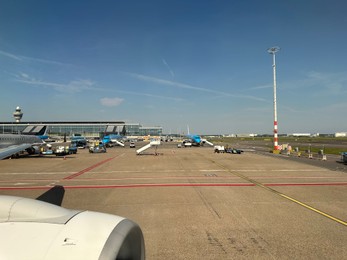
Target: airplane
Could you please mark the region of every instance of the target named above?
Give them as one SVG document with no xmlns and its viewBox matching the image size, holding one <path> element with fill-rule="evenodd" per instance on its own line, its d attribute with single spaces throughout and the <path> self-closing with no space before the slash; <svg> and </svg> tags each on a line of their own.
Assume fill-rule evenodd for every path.
<svg viewBox="0 0 347 260">
<path fill-rule="evenodd" d="M 188 133 L 187 138 L 189 138 L 192 143 L 192 145 L 194 145 L 198 146 L 202 144 L 202 141 L 200 136 L 196 135 L 193 135 L 189 134 Z"/>
<path fill-rule="evenodd" d="M 116 259 L 128 259 L 141 260 L 145 259 L 145 247 L 143 234 L 141 228 L 134 222 L 130 220 L 119 216 L 98 212 L 66 209 L 61 206 L 65 191 L 64 186 L 55 186 L 35 199 L 4 195 L 0 195 L 0 242 L 1 246 L 0 255 L 0 259 L 30 259 L 35 260 L 82 259 L 103 259 L 107 260 Z"/>
<path fill-rule="evenodd" d="M 188 134 L 186 136 L 189 140 L 184 141 L 184 144 L 188 142 L 187 141 L 191 143 L 191 145 L 196 146 L 204 146 L 202 145 L 206 143 L 208 144 L 212 146 L 213 146 L 213 144 L 205 139 L 201 138 L 201 136 L 194 134 L 190 134 L 189 131 L 189 126 L 187 127 L 188 129 Z"/>
<path fill-rule="evenodd" d="M 103 137 L 102 141 L 105 145 L 105 146 L 109 147 L 114 145 L 112 144 L 116 144 L 121 146 L 124 147 L 124 143 L 121 142 L 121 141 L 124 137 L 125 136 L 114 134 L 108 134 Z"/>
<path fill-rule="evenodd" d="M 0 134 L 0 160 L 12 156 L 16 155 L 20 152 L 26 150 L 30 154 L 34 154 L 39 152 L 40 146 L 44 144 L 44 140 L 48 138 L 46 134 L 47 126 L 38 125 L 40 126 L 34 126 L 30 125 L 23 130 L 21 134 Z"/>
</svg>

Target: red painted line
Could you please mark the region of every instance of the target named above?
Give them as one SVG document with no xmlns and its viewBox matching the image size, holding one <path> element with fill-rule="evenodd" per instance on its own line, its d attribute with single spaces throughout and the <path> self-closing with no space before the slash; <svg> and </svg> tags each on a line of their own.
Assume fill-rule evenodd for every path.
<svg viewBox="0 0 347 260">
<path fill-rule="evenodd" d="M 101 188 L 105 189 L 112 188 L 132 188 L 155 187 L 222 187 L 243 186 L 245 187 L 250 186 L 255 186 L 255 184 L 249 183 L 236 183 L 232 184 L 216 183 L 179 183 L 181 184 L 173 183 L 169 183 L 167 184 L 139 184 L 117 185 L 89 185 L 63 186 L 66 189 L 94 189 Z M 34 186 L 30 187 L 28 186 L 26 187 L 0 187 L 0 190 L 29 190 L 31 189 L 35 190 L 40 189 L 48 189 L 52 187 L 42 186 Z"/>
<path fill-rule="evenodd" d="M 216 183 L 177 183 L 169 183 L 165 184 L 139 184 L 119 185 L 96 185 L 88 186 L 90 185 L 80 186 L 73 186 L 67 187 L 74 189 L 75 187 L 82 188 L 133 188 L 154 187 L 242 187 L 255 186 L 255 184 L 249 183 L 236 183 L 232 184 Z"/>
<path fill-rule="evenodd" d="M 114 185 L 88 185 L 64 186 L 65 189 L 100 189 L 121 188 L 138 188 L 161 187 L 251 187 L 256 185 L 252 183 L 165 183 L 163 184 L 136 184 Z M 264 184 L 264 186 L 346 186 L 347 182 L 340 183 L 276 183 Z M 48 189 L 54 186 L 29 186 L 25 187 L 0 187 L 0 190 L 29 190 Z"/>
<path fill-rule="evenodd" d="M 116 157 L 109 158 L 96 164 L 89 167 L 83 170 L 71 175 L 64 178 L 63 179 L 63 180 L 72 179 L 77 177 L 85 173 L 90 171 L 95 168 L 107 162 L 112 160 L 118 156 L 114 156 Z"/>
<path fill-rule="evenodd" d="M 240 177 L 236 176 L 161 176 L 163 177 L 155 176 L 143 177 L 133 176 L 135 177 L 113 178 L 85 178 L 77 180 L 79 181 L 114 181 L 135 180 L 148 180 L 155 179 L 153 180 L 172 179 L 185 179 L 183 180 L 192 179 L 207 179 L 211 180 L 211 179 L 215 180 L 222 179 L 240 179 Z M 324 176 L 320 177 L 312 176 L 313 177 L 283 176 L 268 176 L 270 177 L 263 176 L 265 177 L 257 176 L 251 176 L 248 178 L 257 179 L 345 179 L 347 178 L 343 176 L 339 177 L 339 176 L 334 177 L 328 176 L 324 177 Z M 23 181 L 34 181 L 33 179 L 30 179 L 26 180 L 16 180 L 16 182 Z M 50 179 L 45 180 L 49 182 Z M 7 182 L 9 181 L 5 181 L 3 182 Z"/>
<path fill-rule="evenodd" d="M 347 184 L 347 182 L 339 182 L 337 183 L 281 183 L 265 184 L 265 186 L 346 186 Z"/>
<path fill-rule="evenodd" d="M 240 179 L 240 177 L 234 176 L 165 176 L 161 177 L 155 176 L 144 177 L 140 177 L 134 176 L 136 177 L 114 178 L 86 178 L 75 180 L 80 181 L 86 182 L 91 181 L 114 181 L 137 180 L 149 180 L 153 179 L 157 180 L 174 179 L 185 179 L 183 180 L 192 179 L 207 179 L 211 180 L 211 179 L 215 180 L 222 179 Z M 251 176 L 248 178 L 255 179 L 345 179 L 345 176 L 337 176 L 333 177 L 329 176 L 303 176 L 305 177 L 299 176 L 261 176 Z M 22 182 L 49 182 L 58 181 L 58 178 L 52 179 L 19 179 L 15 180 L 15 183 Z M 0 180 L 0 183 L 9 183 L 9 180 Z M 272 184 L 267 184 L 270 185 Z"/>
<path fill-rule="evenodd" d="M 25 187 L 0 187 L 0 190 L 45 190 L 43 189 L 47 190 L 50 189 L 55 186 L 29 186 Z"/>
</svg>

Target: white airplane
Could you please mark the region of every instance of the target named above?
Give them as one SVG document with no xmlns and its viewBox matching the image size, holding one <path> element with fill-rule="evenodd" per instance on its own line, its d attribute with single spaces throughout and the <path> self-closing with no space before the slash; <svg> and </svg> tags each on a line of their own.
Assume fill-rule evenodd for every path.
<svg viewBox="0 0 347 260">
<path fill-rule="evenodd" d="M 27 126 L 22 132 L 22 134 L 0 134 L 0 160 L 17 154 L 22 151 L 26 150 L 30 154 L 38 153 L 40 145 L 44 144 L 44 139 L 48 137 L 45 135 L 47 126 Z"/>
<path fill-rule="evenodd" d="M 132 221 L 119 216 L 89 211 L 84 211 L 72 210 L 60 207 L 64 193 L 64 188 L 61 186 L 56 186 L 35 200 L 26 198 L 11 196 L 0 196 L 0 259 L 52 260 L 69 259 L 100 259 L 104 260 L 119 259 L 128 259 L 141 260 L 145 259 L 145 250 L 143 234 L 139 226 Z M 52 201 L 54 204 L 47 203 Z"/>
</svg>

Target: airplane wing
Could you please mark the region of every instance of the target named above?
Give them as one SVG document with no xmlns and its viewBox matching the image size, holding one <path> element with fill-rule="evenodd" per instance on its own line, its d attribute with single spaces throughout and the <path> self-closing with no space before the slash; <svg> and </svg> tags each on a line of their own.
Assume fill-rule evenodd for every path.
<svg viewBox="0 0 347 260">
<path fill-rule="evenodd" d="M 72 259 L 103 259 L 107 260 L 116 259 L 145 259 L 145 251 L 143 234 L 139 226 L 132 221 L 119 216 L 89 211 L 80 211 L 67 209 L 40 200 L 49 200 L 49 196 L 41 195 L 37 200 L 19 197 L 2 195 L 0 198 L 0 259 L 18 259 L 39 260 Z M 56 191 L 61 194 L 63 187 L 59 187 Z"/>
<path fill-rule="evenodd" d="M 33 145 L 29 143 L 25 143 L 27 144 L 14 145 L 4 148 L 0 149 L 0 160 L 1 160 L 19 152 L 24 151 L 26 149 L 31 147 Z"/>
</svg>

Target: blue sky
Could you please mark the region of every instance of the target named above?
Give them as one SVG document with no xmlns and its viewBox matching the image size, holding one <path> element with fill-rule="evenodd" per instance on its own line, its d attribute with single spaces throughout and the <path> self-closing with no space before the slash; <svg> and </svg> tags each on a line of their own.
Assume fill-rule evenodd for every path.
<svg viewBox="0 0 347 260">
<path fill-rule="evenodd" d="M 155 1 L 85 1 L 3 0 L 0 4 L 0 84 L 1 90 L 0 121 L 13 121 L 12 113 L 18 105 L 24 112 L 23 121 L 48 121 L 123 120 L 129 123 L 139 123 L 145 126 L 162 126 L 166 133 L 186 132 L 188 124 L 192 132 L 202 134 L 258 133 L 273 133 L 273 88 L 272 57 L 266 52 L 269 47 L 280 46 L 281 50 L 276 54 L 278 123 L 279 133 L 307 132 L 332 133 L 347 130 L 347 36 L 347 2 L 334 0 L 250 1 L 159 0 Z"/>
</svg>

